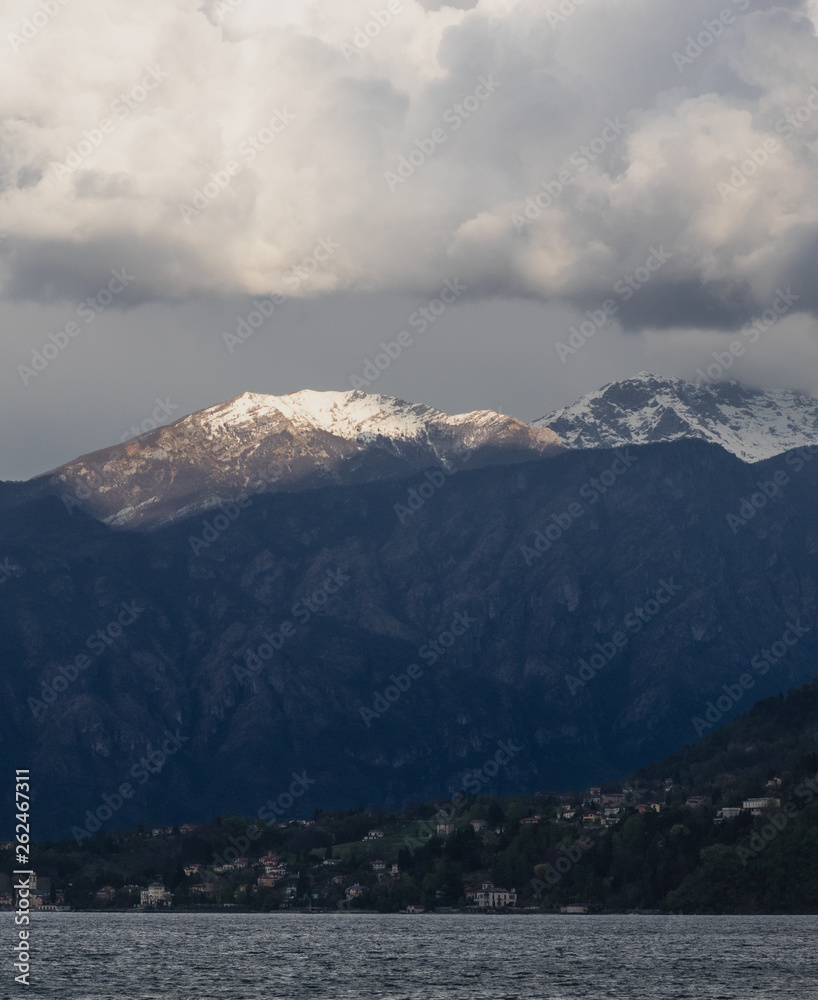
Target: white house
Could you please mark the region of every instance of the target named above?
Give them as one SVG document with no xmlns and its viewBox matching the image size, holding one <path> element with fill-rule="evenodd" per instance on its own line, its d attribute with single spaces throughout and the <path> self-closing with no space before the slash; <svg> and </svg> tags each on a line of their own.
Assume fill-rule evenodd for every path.
<svg viewBox="0 0 818 1000">
<path fill-rule="evenodd" d="M 733 819 L 739 816 L 743 809 L 739 807 L 724 807 L 718 811 L 715 821 L 717 823 L 727 819 Z"/>
<path fill-rule="evenodd" d="M 158 906 L 169 906 L 172 899 L 171 893 L 165 887 L 162 883 L 157 882 L 151 884 L 146 888 L 140 889 L 140 904 L 143 907 Z"/>
<path fill-rule="evenodd" d="M 482 889 L 474 894 L 474 905 L 479 908 L 488 908 L 497 909 L 516 906 L 517 894 L 515 890 L 509 890 L 496 887 L 490 881 L 482 884 Z"/>
</svg>

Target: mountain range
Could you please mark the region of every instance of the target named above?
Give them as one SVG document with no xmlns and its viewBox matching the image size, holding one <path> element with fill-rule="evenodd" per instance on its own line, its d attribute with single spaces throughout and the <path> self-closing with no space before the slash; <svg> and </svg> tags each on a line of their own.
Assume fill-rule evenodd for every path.
<svg viewBox="0 0 818 1000">
<path fill-rule="evenodd" d="M 43 490 L 57 490 L 70 507 L 77 506 L 113 527 L 150 528 L 184 518 L 236 497 L 398 478 L 436 465 L 448 471 L 528 460 L 558 452 L 563 447 L 552 430 L 528 426 L 512 418 L 488 410 L 451 416 L 424 405 L 414 405 L 389 397 L 359 392 L 317 392 L 306 390 L 279 397 L 245 393 L 228 402 L 198 412 L 128 442 L 74 460 L 35 481 Z"/>
<path fill-rule="evenodd" d="M 764 698 L 816 677 L 818 584 L 814 402 L 797 394 L 744 389 L 733 382 L 701 388 L 645 374 L 611 386 L 530 426 L 488 410 L 454 417 L 379 395 L 305 392 L 280 397 L 246 394 L 23 483 L 0 483 L 0 689 L 6 709 L 0 760 L 36 774 L 39 835 L 64 835 L 119 795 L 114 824 L 201 821 L 223 811 L 252 812 L 287 792 L 297 774 L 305 781 L 299 814 L 317 805 L 396 804 L 462 787 L 463 774 L 510 741 L 522 748 L 496 780 L 495 792 L 570 788 L 621 776 L 683 746 Z"/>
<path fill-rule="evenodd" d="M 585 396 L 572 405 L 534 421 L 532 426 L 551 428 L 569 448 L 609 448 L 688 439 L 700 439 L 719 445 L 745 461 L 757 462 L 818 441 L 818 400 L 793 390 L 766 390 L 746 387 L 736 382 L 693 384 L 680 379 L 660 378 L 644 371 L 634 378 L 609 384 Z"/>
</svg>

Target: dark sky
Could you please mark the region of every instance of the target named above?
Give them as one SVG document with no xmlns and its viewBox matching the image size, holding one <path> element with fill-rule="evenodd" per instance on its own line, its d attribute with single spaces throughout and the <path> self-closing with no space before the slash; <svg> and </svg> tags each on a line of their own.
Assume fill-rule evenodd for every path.
<svg viewBox="0 0 818 1000">
<path fill-rule="evenodd" d="M 724 373 L 751 383 L 815 390 L 818 86 L 817 2 L 751 0 L 638 0 L 426 2 L 323 0 L 69 3 L 49 18 L 28 0 L 12 0 L 3 7 L 0 71 L 0 352 L 0 479 L 24 478 L 120 439 L 165 402 L 164 421 L 249 390 L 279 394 L 303 388 L 343 389 L 404 329 L 413 339 L 366 388 L 456 411 L 493 408 L 531 420 L 609 381 L 645 370 L 688 378 L 720 354 Z M 748 321 L 766 313 L 758 339 L 735 360 L 725 353 Z M 417 311 L 442 294 L 452 304 L 431 306 L 429 327 Z"/>
</svg>

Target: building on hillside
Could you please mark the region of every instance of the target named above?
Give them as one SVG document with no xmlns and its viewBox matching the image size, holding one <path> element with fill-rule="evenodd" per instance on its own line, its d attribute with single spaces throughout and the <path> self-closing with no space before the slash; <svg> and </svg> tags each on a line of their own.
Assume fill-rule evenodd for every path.
<svg viewBox="0 0 818 1000">
<path fill-rule="evenodd" d="M 371 866 L 374 872 L 384 872 L 386 868 L 386 863 L 380 859 L 376 859 L 371 862 Z"/>
<path fill-rule="evenodd" d="M 454 824 L 450 822 L 439 822 L 436 826 L 436 833 L 438 837 L 445 837 L 451 835 L 455 829 Z"/>
<path fill-rule="evenodd" d="M 690 808 L 699 808 L 711 805 L 711 800 L 708 796 L 700 795 L 692 795 L 687 798 L 685 805 Z"/>
<path fill-rule="evenodd" d="M 363 897 L 366 891 L 365 887 L 356 883 L 346 889 L 345 894 L 347 900 L 349 900 Z"/>
<path fill-rule="evenodd" d="M 384 837 L 384 831 L 377 829 L 371 829 L 366 835 L 363 839 L 367 841 L 380 839 Z"/>
<path fill-rule="evenodd" d="M 207 898 L 212 898 L 215 894 L 215 887 L 209 883 L 197 884 L 190 887 L 190 892 L 198 896 L 203 896 Z"/>
<path fill-rule="evenodd" d="M 140 906 L 144 908 L 151 907 L 170 906 L 172 899 L 171 894 L 162 883 L 157 882 L 151 884 L 147 887 L 140 890 Z"/>
<path fill-rule="evenodd" d="M 741 807 L 724 807 L 718 810 L 713 822 L 718 823 L 738 817 L 743 811 Z"/>
<path fill-rule="evenodd" d="M 114 901 L 117 892 L 113 886 L 104 886 L 95 892 L 95 898 L 102 903 L 110 903 Z"/>
<path fill-rule="evenodd" d="M 749 810 L 755 815 L 759 815 L 762 810 L 780 807 L 780 799 L 772 797 L 756 797 L 743 800 L 742 809 Z"/>
<path fill-rule="evenodd" d="M 500 909 L 516 906 L 517 894 L 515 890 L 509 890 L 497 887 L 496 888 L 490 881 L 482 884 L 481 890 L 475 893 L 474 900 L 474 904 L 477 908 L 492 909 Z"/>
<path fill-rule="evenodd" d="M 471 825 L 475 832 L 481 832 L 485 830 L 489 824 L 484 820 L 472 820 L 470 825 Z"/>
</svg>

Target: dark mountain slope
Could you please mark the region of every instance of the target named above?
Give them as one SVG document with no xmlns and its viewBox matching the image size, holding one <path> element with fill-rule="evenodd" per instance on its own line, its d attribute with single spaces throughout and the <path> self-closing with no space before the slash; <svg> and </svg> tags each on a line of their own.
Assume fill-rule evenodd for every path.
<svg viewBox="0 0 818 1000">
<path fill-rule="evenodd" d="M 459 473 L 256 497 L 243 511 L 211 512 L 148 534 L 114 531 L 53 499 L 18 504 L 0 518 L 0 557 L 20 567 L 0 585 L 1 691 L 6 707 L 1 756 L 6 767 L 32 767 L 39 835 L 66 831 L 130 780 L 136 793 L 109 822 L 203 819 L 220 811 L 252 812 L 289 789 L 293 770 L 315 781 L 292 809 L 438 796 L 510 738 L 522 746 L 498 791 L 574 787 L 619 776 L 697 738 L 692 719 L 748 670 L 755 685 L 724 714 L 737 714 L 756 699 L 816 677 L 818 582 L 817 463 L 805 462 L 799 473 L 781 457 L 752 467 L 706 442 L 685 441 L 633 449 L 623 461 L 604 451 L 567 453 L 546 461 Z M 785 468 L 791 480 L 745 525 L 734 531 L 725 519 L 747 494 Z M 36 719 L 27 702 L 83 652 L 90 661 Z M 796 620 L 805 635 L 762 677 L 750 663 Z M 143 756 L 177 731 L 181 744 L 143 784 L 131 776 Z M 133 602 L 145 610 L 94 653 L 86 640 Z M 601 668 L 580 687 L 580 659 Z M 406 675 L 414 662 L 423 675 Z"/>
</svg>

